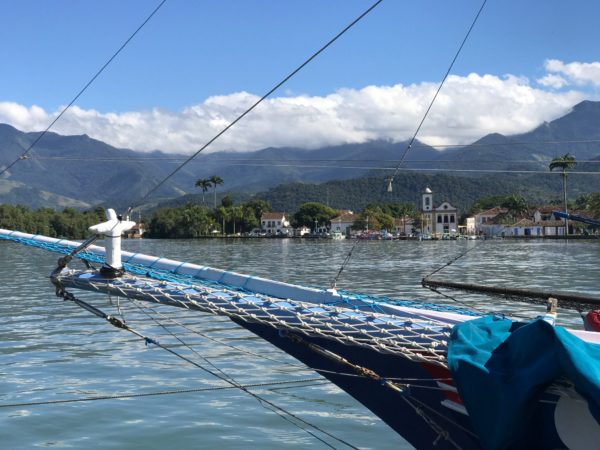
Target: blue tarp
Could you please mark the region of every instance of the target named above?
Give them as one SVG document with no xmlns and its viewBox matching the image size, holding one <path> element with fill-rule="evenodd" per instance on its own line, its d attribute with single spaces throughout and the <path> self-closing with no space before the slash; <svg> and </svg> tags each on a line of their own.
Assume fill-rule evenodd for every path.
<svg viewBox="0 0 600 450">
<path fill-rule="evenodd" d="M 448 352 L 449 366 L 461 397 L 466 407 L 475 430 L 485 449 L 494 450 L 510 448 L 522 439 L 526 432 L 530 414 L 537 401 L 537 396 L 552 380 L 564 376 L 574 383 L 576 389 L 589 403 L 590 409 L 596 420 L 600 420 L 600 345 L 586 343 L 561 327 L 554 326 L 540 319 L 527 323 L 520 323 L 497 317 L 484 317 L 456 325 L 453 330 Z"/>
</svg>

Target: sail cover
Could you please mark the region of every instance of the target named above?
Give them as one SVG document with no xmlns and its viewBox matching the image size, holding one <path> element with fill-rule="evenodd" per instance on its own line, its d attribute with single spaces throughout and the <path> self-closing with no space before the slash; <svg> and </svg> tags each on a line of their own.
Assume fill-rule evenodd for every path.
<svg viewBox="0 0 600 450">
<path fill-rule="evenodd" d="M 496 449 L 517 448 L 518 443 L 529 439 L 526 435 L 530 427 L 529 419 L 540 394 L 552 381 L 565 376 L 574 384 L 574 388 L 587 400 L 591 413 L 596 420 L 600 420 L 600 367 L 592 362 L 600 362 L 600 345 L 585 342 L 561 327 L 552 325 L 541 319 L 526 324 L 513 322 L 509 319 L 494 317 L 484 317 L 456 325 L 453 330 L 448 349 L 448 363 L 458 389 L 477 433 L 486 449 Z"/>
</svg>

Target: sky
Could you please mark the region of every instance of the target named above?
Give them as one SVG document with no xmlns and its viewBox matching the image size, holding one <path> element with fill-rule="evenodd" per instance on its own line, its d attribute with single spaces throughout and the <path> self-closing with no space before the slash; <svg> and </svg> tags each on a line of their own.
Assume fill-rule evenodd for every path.
<svg viewBox="0 0 600 450">
<path fill-rule="evenodd" d="M 50 130 L 65 135 L 86 134 L 116 147 L 192 154 L 372 4 L 375 0 L 167 0 L 155 15 Z M 269 147 L 313 148 L 378 139 L 402 141 L 412 137 L 482 2 L 478 0 L 385 0 L 372 12 L 206 150 L 248 151 Z M 529 2 L 513 0 L 489 0 L 418 135 L 419 140 L 437 146 L 471 143 L 489 133 L 517 134 L 564 115 L 581 100 L 600 100 L 599 2 L 588 0 Z M 157 0 L 0 0 L 0 120 L 26 132 L 44 130 L 161 1 Z"/>
</svg>

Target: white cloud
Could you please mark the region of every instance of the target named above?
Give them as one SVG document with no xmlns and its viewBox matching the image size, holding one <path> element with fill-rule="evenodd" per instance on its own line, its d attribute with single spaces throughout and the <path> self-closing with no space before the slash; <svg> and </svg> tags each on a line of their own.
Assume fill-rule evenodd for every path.
<svg viewBox="0 0 600 450">
<path fill-rule="evenodd" d="M 584 85 L 589 84 L 595 86 L 600 86 L 600 62 L 585 63 L 579 62 L 573 62 L 565 64 L 564 62 L 554 59 L 545 60 L 544 68 L 549 72 L 553 74 L 560 74 L 565 79 L 576 85 Z"/>
<path fill-rule="evenodd" d="M 301 95 L 269 98 L 226 133 L 207 150 L 253 150 L 267 147 L 291 146 L 309 148 L 346 143 L 358 143 L 373 139 L 399 141 L 411 138 L 437 88 L 437 83 L 424 82 L 419 84 L 386 86 L 368 86 L 361 89 L 342 89 L 323 97 Z M 529 131 L 544 121 L 551 120 L 567 113 L 572 106 L 585 98 L 584 93 L 574 90 L 560 92 L 533 87 L 528 79 L 509 75 L 503 77 L 473 74 L 466 76 L 449 76 L 417 138 L 433 145 L 469 143 L 493 131 L 508 135 Z M 158 149 L 169 152 L 190 153 L 198 149 L 259 98 L 245 91 L 232 94 L 210 97 L 203 102 L 176 112 L 159 109 L 135 112 L 107 113 L 73 107 L 58 121 L 52 131 L 62 134 L 86 134 L 115 146 L 147 151 Z M 43 130 L 58 113 L 45 111 L 37 106 L 27 107 L 14 103 L 0 103 L 0 120 L 25 131 Z M 563 74 L 573 80 L 576 72 L 572 65 L 551 60 L 546 62 L 548 72 Z M 561 85 L 560 76 L 549 74 L 540 85 L 554 87 Z"/>
<path fill-rule="evenodd" d="M 568 85 L 568 81 L 560 75 L 549 74 L 537 80 L 537 82 L 543 86 L 550 87 L 556 89 L 560 89 Z"/>
</svg>

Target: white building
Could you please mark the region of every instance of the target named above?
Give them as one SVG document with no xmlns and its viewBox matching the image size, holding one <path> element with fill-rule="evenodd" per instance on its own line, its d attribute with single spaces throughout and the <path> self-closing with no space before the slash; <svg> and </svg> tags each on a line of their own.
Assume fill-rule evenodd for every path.
<svg viewBox="0 0 600 450">
<path fill-rule="evenodd" d="M 457 208 L 453 207 L 448 201 L 442 202 L 439 206 L 435 206 L 433 200 L 433 192 L 428 186 L 422 194 L 421 212 L 423 216 L 423 224 L 422 233 L 437 235 L 457 233 L 458 227 L 458 220 L 459 216 Z"/>
<path fill-rule="evenodd" d="M 474 219 L 475 229 L 473 234 L 484 234 L 489 236 L 497 234 L 497 224 L 494 223 L 494 219 L 498 216 L 502 214 L 506 214 L 509 210 L 506 208 L 495 207 L 475 214 Z"/>
<path fill-rule="evenodd" d="M 330 231 L 334 232 L 338 231 L 347 236 L 351 235 L 350 234 L 352 225 L 354 224 L 355 218 L 352 211 L 344 211 L 340 216 L 333 218 L 330 222 Z"/>
<path fill-rule="evenodd" d="M 532 216 L 517 218 L 513 219 L 513 222 L 508 222 L 507 212 L 507 208 L 493 208 L 474 216 L 473 221 L 475 222 L 476 234 L 487 236 L 518 237 L 529 237 L 560 236 L 564 235 L 564 221 L 555 219 L 552 214 L 541 208 L 535 211 Z"/>
<path fill-rule="evenodd" d="M 504 226 L 495 222 L 496 217 L 508 213 L 508 208 L 495 207 L 476 214 L 472 217 L 467 219 L 467 234 L 484 235 L 488 236 L 501 235 L 501 233 L 505 231 Z"/>
<path fill-rule="evenodd" d="M 265 231 L 268 235 L 283 234 L 289 234 L 293 231 L 290 228 L 290 221 L 286 218 L 285 213 L 279 212 L 271 212 L 269 213 L 264 213 L 261 217 L 261 229 Z"/>
</svg>

